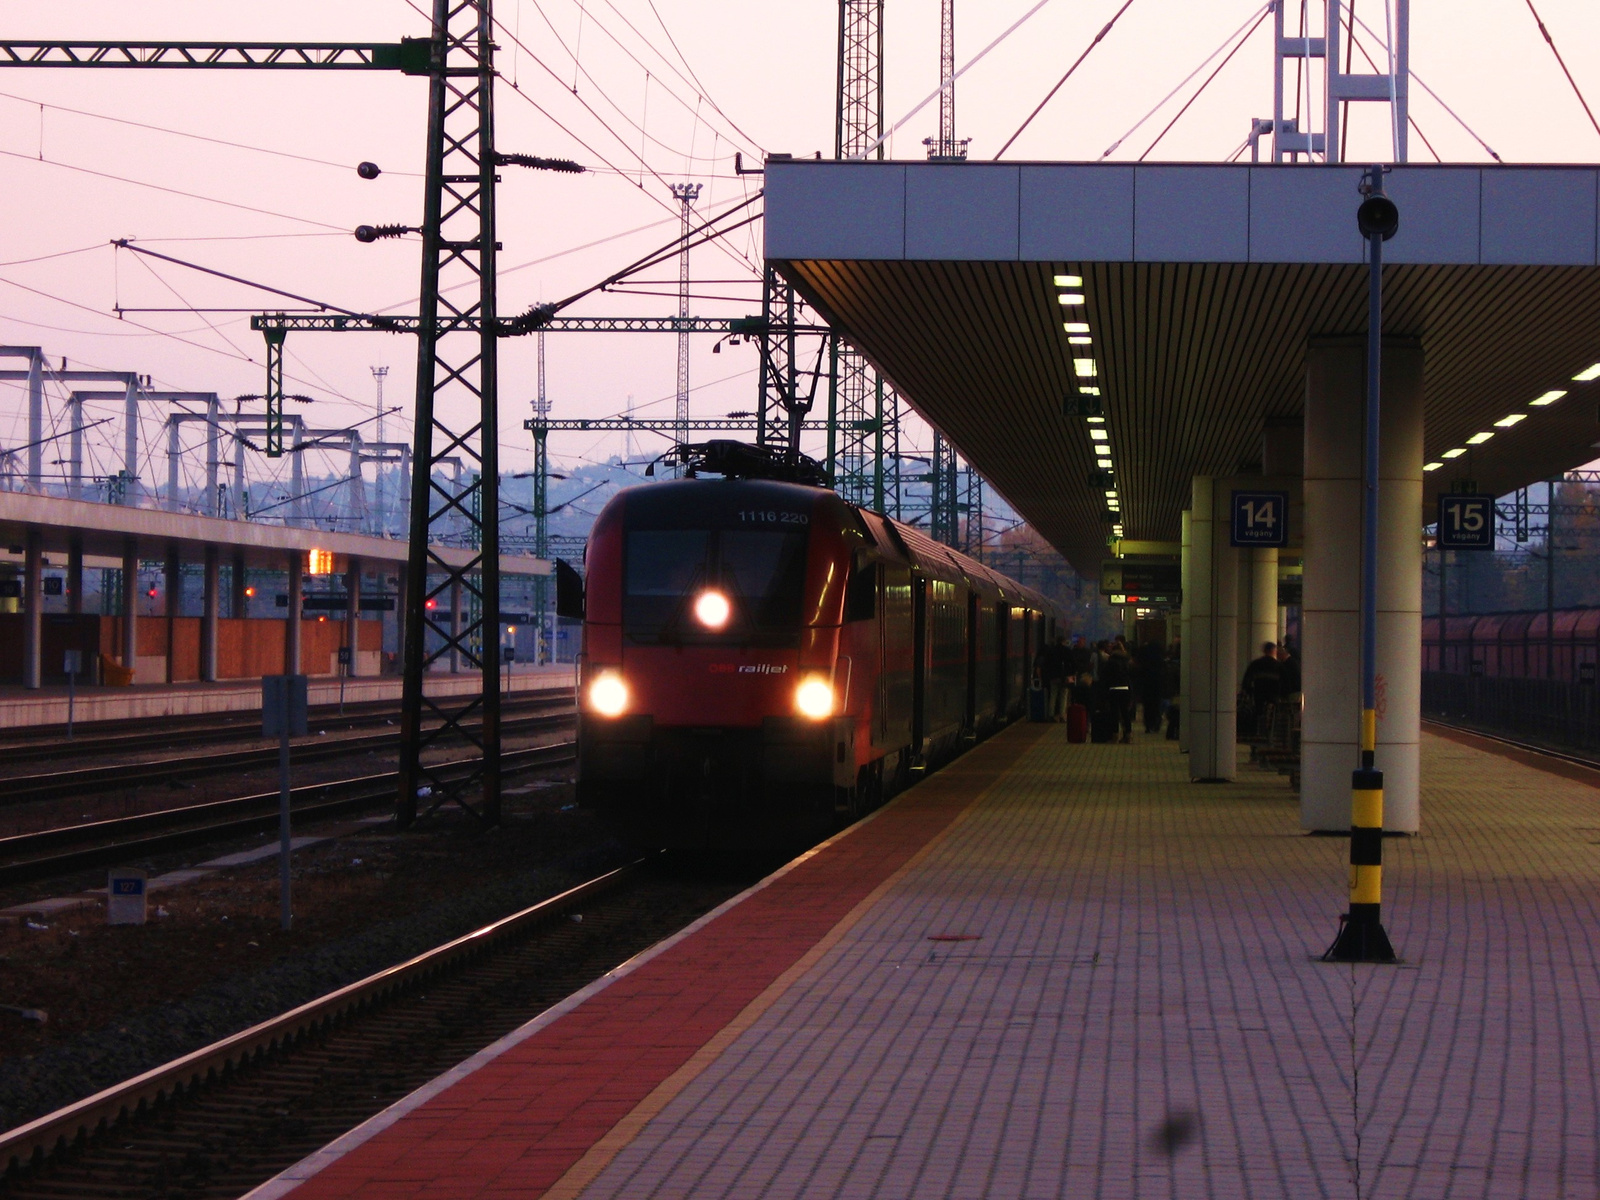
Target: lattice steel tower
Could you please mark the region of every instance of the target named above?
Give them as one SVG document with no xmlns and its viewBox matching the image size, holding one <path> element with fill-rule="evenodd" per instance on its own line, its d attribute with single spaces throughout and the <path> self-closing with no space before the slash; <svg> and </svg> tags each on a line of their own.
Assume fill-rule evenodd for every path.
<svg viewBox="0 0 1600 1200">
<path fill-rule="evenodd" d="M 502 331 L 496 307 L 495 153 L 493 135 L 493 52 L 491 0 L 434 0 L 429 70 L 429 109 L 416 386 L 414 470 L 407 573 L 398 823 L 403 828 L 416 818 L 419 798 L 432 810 L 452 801 L 495 823 L 500 811 L 500 598 L 497 343 Z M 435 699 L 422 690 L 428 666 L 440 659 L 462 662 L 482 679 L 482 688 L 469 697 Z M 464 773 L 440 771 L 430 750 L 463 738 L 480 753 Z M 451 487 L 435 470 L 452 457 L 462 462 L 471 482 L 463 489 Z M 445 558 L 440 544 L 448 538 L 469 553 Z M 465 594 L 470 620 L 460 622 L 454 598 Z M 450 598 L 450 619 L 436 605 L 439 598 Z"/>
<path fill-rule="evenodd" d="M 676 440 L 680 445 L 687 441 L 689 413 L 689 357 L 690 341 L 687 321 L 689 317 L 689 286 L 690 276 L 689 241 L 693 204 L 698 198 L 701 188 L 699 183 L 671 184 L 672 193 L 681 206 L 678 303 L 678 318 L 680 322 L 677 338 Z"/>
<path fill-rule="evenodd" d="M 941 0 L 940 80 L 939 109 L 940 126 L 937 138 L 924 139 L 930 161 L 965 161 L 970 139 L 957 139 L 955 129 L 955 75 L 954 0 Z"/>
<path fill-rule="evenodd" d="M 835 335 L 829 352 L 832 360 L 828 456 L 836 488 L 843 499 L 880 511 L 885 509 L 884 451 L 885 447 L 885 400 L 882 380 L 859 351 Z M 864 154 L 884 133 L 883 76 L 883 0 L 840 0 L 835 158 L 848 159 Z M 880 144 L 874 153 L 880 161 L 885 155 Z"/>
</svg>

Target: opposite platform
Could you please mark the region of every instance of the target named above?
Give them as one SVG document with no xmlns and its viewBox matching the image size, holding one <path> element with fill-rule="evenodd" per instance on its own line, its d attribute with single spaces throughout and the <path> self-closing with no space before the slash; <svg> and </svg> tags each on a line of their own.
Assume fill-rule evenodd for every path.
<svg viewBox="0 0 1600 1200">
<path fill-rule="evenodd" d="M 1276 776 L 1246 770 L 1238 784 L 1191 785 L 1173 744 L 1148 739 L 1131 746 L 1068 746 L 1059 727 L 1020 727 L 1002 734 L 684 936 L 538 1021 L 258 1192 L 255 1196 L 914 1197 L 937 1196 L 1595 1196 L 1600 974 L 1591 940 L 1600 888 L 1600 796 L 1591 787 L 1434 737 L 1424 739 L 1424 835 L 1387 844 L 1386 922 L 1406 964 L 1387 968 L 1319 964 L 1344 903 L 1345 841 L 1299 836 L 1295 799 Z"/>
</svg>

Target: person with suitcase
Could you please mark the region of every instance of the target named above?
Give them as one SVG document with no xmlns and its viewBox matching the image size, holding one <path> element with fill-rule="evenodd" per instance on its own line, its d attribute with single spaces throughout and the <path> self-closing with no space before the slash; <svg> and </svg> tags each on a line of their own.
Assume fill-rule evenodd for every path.
<svg viewBox="0 0 1600 1200">
<path fill-rule="evenodd" d="M 1094 698 L 1091 676 L 1087 672 L 1077 675 L 1070 689 L 1066 717 L 1069 743 L 1083 743 L 1088 740 L 1090 729 L 1090 713 Z"/>
</svg>

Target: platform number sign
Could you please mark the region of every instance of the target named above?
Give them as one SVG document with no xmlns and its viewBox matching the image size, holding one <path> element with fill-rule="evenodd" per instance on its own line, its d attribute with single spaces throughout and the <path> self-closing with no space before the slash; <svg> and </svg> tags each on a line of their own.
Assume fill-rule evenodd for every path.
<svg viewBox="0 0 1600 1200">
<path fill-rule="evenodd" d="M 1230 545 L 1237 546 L 1282 547 L 1288 545 L 1288 494 L 1284 492 L 1258 492 L 1236 491 L 1232 493 L 1232 525 Z"/>
<path fill-rule="evenodd" d="M 1438 498 L 1438 546 L 1443 549 L 1493 549 L 1495 544 L 1495 519 L 1494 498 L 1488 495 L 1476 494 L 1441 494 Z"/>
</svg>

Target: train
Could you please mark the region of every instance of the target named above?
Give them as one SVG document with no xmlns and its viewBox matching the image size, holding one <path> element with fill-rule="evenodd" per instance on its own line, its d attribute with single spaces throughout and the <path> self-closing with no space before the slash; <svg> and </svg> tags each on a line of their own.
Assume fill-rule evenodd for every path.
<svg viewBox="0 0 1600 1200">
<path fill-rule="evenodd" d="M 814 463 L 734 441 L 686 448 L 684 477 L 622 490 L 603 507 L 587 541 L 582 581 L 566 563 L 557 566 L 558 612 L 584 620 L 578 682 L 578 798 L 634 846 L 680 849 L 760 849 L 809 842 L 859 818 L 916 777 L 1024 714 L 1035 659 L 1065 616 L 1050 600 L 904 523 L 842 500 Z"/>
<path fill-rule="evenodd" d="M 1468 675 L 1540 678 L 1594 684 L 1600 656 L 1600 608 L 1579 607 L 1545 610 L 1425 617 L 1423 621 L 1423 671 Z"/>
</svg>

